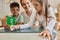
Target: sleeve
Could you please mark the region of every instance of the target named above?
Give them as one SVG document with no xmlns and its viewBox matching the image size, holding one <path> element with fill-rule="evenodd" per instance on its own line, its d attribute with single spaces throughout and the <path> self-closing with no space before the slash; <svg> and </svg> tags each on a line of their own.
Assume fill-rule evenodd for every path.
<svg viewBox="0 0 60 40">
<path fill-rule="evenodd" d="M 47 20 L 43 19 L 42 24 L 42 25 L 45 29 L 46 25 L 46 21 Z"/>
<path fill-rule="evenodd" d="M 20 21 L 20 22 L 24 23 L 24 18 L 21 14 Z"/>
<path fill-rule="evenodd" d="M 55 25 L 56 21 L 56 17 L 55 17 L 53 9 L 51 7 L 47 9 L 49 10 L 48 11 L 51 17 L 52 16 L 53 17 L 49 22 L 46 28 L 44 29 L 49 29 L 47 30 L 52 31 Z"/>
<path fill-rule="evenodd" d="M 51 19 L 46 28 L 47 29 L 50 31 L 52 31 L 55 25 L 56 21 L 55 19 Z"/>
</svg>

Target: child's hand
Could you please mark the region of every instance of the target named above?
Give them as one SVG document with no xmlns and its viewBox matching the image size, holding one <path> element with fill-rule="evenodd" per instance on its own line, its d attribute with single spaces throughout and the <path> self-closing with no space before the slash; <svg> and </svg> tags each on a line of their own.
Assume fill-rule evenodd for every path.
<svg viewBox="0 0 60 40">
<path fill-rule="evenodd" d="M 10 30 L 12 31 L 15 30 L 14 26 L 10 26 Z"/>
<path fill-rule="evenodd" d="M 8 25 L 4 25 L 4 29 L 6 29 L 10 27 Z"/>
<path fill-rule="evenodd" d="M 10 26 L 8 25 L 4 25 L 4 31 L 9 32 L 10 30 Z"/>
<path fill-rule="evenodd" d="M 11 31 L 18 29 L 19 29 L 19 25 L 13 25 L 15 26 L 10 26 Z"/>
<path fill-rule="evenodd" d="M 52 33 L 48 30 L 44 30 L 44 31 L 40 33 L 40 36 L 44 37 L 48 37 L 50 39 L 48 40 L 53 40 Z"/>
</svg>

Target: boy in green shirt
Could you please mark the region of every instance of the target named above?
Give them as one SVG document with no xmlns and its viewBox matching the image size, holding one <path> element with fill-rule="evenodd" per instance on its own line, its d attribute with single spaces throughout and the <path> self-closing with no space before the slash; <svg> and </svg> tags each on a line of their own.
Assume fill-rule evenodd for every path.
<svg viewBox="0 0 60 40">
<path fill-rule="evenodd" d="M 7 17 L 6 23 L 7 22 L 7 25 L 4 26 L 6 30 L 8 28 L 9 25 L 11 26 L 11 25 L 23 24 L 24 23 L 24 19 L 22 15 L 19 15 L 19 11 L 20 11 L 20 6 L 19 6 L 19 3 L 15 2 L 10 3 L 10 11 L 11 11 L 12 15 Z M 11 20 L 11 19 L 13 19 Z M 13 23 L 13 24 L 12 24 Z M 10 25 L 11 24 L 11 25 Z"/>
<path fill-rule="evenodd" d="M 15 2 L 11 2 L 13 3 L 10 3 L 10 10 L 12 14 L 13 15 L 11 16 L 16 18 L 16 21 L 17 25 L 19 23 L 24 23 L 24 20 L 22 19 L 24 19 L 22 15 L 19 15 L 20 8 L 19 3 Z"/>
</svg>

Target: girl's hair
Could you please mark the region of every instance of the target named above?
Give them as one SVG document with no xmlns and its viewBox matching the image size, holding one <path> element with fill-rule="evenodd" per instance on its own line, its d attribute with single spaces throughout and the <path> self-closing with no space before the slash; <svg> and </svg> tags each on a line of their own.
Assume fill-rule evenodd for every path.
<svg viewBox="0 0 60 40">
<path fill-rule="evenodd" d="M 35 1 L 39 2 L 42 6 L 43 5 L 43 1 L 39 0 L 33 0 L 30 2 Z"/>
<path fill-rule="evenodd" d="M 22 0 L 20 0 L 21 5 L 22 4 Z"/>
<path fill-rule="evenodd" d="M 45 5 L 45 13 L 46 21 L 46 25 L 47 27 L 47 23 L 48 11 L 48 1 L 46 0 Z"/>
<path fill-rule="evenodd" d="M 43 14 L 43 5 L 43 1 L 39 0 L 34 0 L 40 3 L 42 8 L 42 11 L 41 9 L 38 13 L 39 15 Z M 40 14 L 40 12 L 41 12 L 41 13 Z"/>
<path fill-rule="evenodd" d="M 38 2 L 42 5 L 43 5 L 43 1 L 39 0 L 35 0 Z"/>
</svg>

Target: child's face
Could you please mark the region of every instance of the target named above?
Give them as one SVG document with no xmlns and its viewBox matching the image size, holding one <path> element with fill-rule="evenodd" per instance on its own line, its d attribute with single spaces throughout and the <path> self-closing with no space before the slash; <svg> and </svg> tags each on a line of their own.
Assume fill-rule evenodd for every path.
<svg viewBox="0 0 60 40">
<path fill-rule="evenodd" d="M 32 1 L 32 2 L 35 7 L 37 11 L 38 12 L 42 10 L 42 6 L 39 2 L 35 1 Z"/>
<path fill-rule="evenodd" d="M 19 13 L 20 9 L 17 7 L 14 7 L 10 8 L 11 12 L 14 16 L 17 16 Z"/>
<path fill-rule="evenodd" d="M 21 2 L 23 9 L 24 7 L 25 11 L 28 11 L 29 6 L 30 8 L 29 2 L 25 1 L 27 0 L 22 0 L 22 4 Z"/>
<path fill-rule="evenodd" d="M 22 4 L 21 2 L 23 8 L 25 9 L 26 13 L 29 13 L 27 14 L 31 15 L 30 12 L 32 10 L 28 10 L 30 6 L 28 1 L 24 0 L 22 0 Z"/>
<path fill-rule="evenodd" d="M 24 0 L 22 0 L 22 4 L 21 2 L 23 8 L 26 10 L 27 10 L 26 1 Z"/>
</svg>

